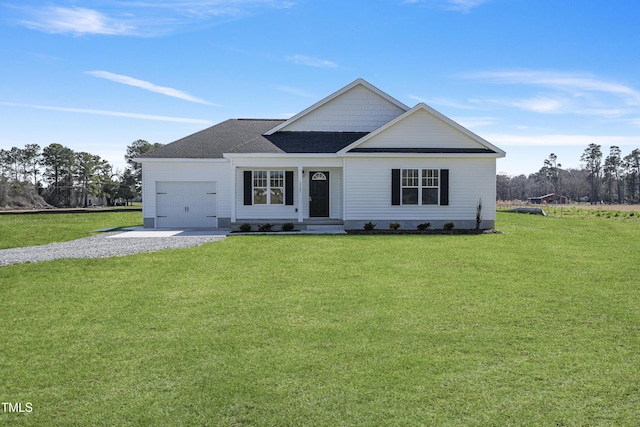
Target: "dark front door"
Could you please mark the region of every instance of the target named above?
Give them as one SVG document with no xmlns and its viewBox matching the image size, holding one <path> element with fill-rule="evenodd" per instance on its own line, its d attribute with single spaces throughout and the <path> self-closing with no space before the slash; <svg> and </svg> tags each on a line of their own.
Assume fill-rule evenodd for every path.
<svg viewBox="0 0 640 427">
<path fill-rule="evenodd" d="M 310 179 L 309 186 L 310 196 L 309 209 L 309 213 L 310 217 L 329 217 L 329 172 L 325 171 L 309 171 L 309 178 Z"/>
</svg>

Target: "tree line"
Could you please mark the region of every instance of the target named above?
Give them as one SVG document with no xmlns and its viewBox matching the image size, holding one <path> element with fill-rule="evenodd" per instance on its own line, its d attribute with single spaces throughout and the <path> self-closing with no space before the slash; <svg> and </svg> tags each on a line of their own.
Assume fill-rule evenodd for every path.
<svg viewBox="0 0 640 427">
<path fill-rule="evenodd" d="M 127 202 L 140 197 L 142 180 L 141 165 L 132 160 L 138 156 L 163 145 L 158 143 L 153 144 L 143 140 L 136 140 L 127 147 L 125 158 L 127 166 L 123 172 L 115 171 L 110 163 L 99 156 L 84 152 L 77 152 L 56 142 L 42 149 L 38 144 L 26 144 L 23 148 L 13 147 L 9 150 L 0 149 L 0 207 L 43 207 L 47 205 L 58 207 L 87 207 L 92 199 L 101 204 L 112 206 L 121 201 Z M 569 201 L 599 203 L 640 203 L 640 149 L 634 149 L 624 157 L 618 146 L 611 146 L 608 156 L 604 157 L 600 145 L 590 144 L 584 151 L 580 159 L 582 166 L 576 169 L 563 169 L 556 154 L 551 153 L 538 172 L 527 175 L 510 176 L 502 174 L 497 175 L 497 200 L 525 200 L 552 193 L 567 197 Z"/>
<path fill-rule="evenodd" d="M 539 197 L 551 193 L 567 197 L 569 201 L 597 203 L 640 203 L 640 149 L 634 149 L 624 157 L 621 150 L 618 146 L 611 146 L 609 153 L 605 158 L 600 145 L 591 143 L 580 156 L 581 168 L 573 169 L 563 169 L 556 155 L 552 153 L 544 160 L 543 165 L 539 171 L 528 175 L 509 176 L 501 174 L 497 176 L 497 200 L 519 200 L 526 201 L 532 197 Z"/>
<path fill-rule="evenodd" d="M 53 143 L 43 148 L 36 144 L 27 144 L 22 148 L 0 149 L 0 207 L 43 207 L 47 205 L 58 207 L 86 207 L 94 200 L 99 204 L 112 206 L 120 202 L 127 203 L 141 195 L 141 166 L 132 160 L 139 155 L 163 145 L 149 143 L 143 140 L 137 140 L 128 146 L 125 157 L 127 166 L 123 172 L 115 171 L 110 163 L 99 156 L 86 152 L 77 152 L 58 143 Z"/>
</svg>

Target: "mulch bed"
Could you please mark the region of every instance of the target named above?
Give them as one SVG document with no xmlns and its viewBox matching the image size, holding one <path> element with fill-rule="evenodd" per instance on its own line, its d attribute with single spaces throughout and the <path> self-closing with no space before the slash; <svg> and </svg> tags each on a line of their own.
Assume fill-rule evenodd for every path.
<svg viewBox="0 0 640 427">
<path fill-rule="evenodd" d="M 492 229 L 458 229 L 446 230 L 442 229 L 424 230 L 396 230 L 386 229 L 374 230 L 351 229 L 349 230 L 345 230 L 348 234 L 361 235 L 417 235 L 468 235 L 491 234 L 503 234 L 500 231 Z"/>
</svg>

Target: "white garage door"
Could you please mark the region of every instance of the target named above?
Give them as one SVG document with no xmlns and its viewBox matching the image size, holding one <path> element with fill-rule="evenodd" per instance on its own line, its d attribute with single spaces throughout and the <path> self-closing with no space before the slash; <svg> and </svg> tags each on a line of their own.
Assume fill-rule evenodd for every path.
<svg viewBox="0 0 640 427">
<path fill-rule="evenodd" d="M 216 182 L 175 182 L 157 181 L 156 186 L 156 227 L 217 227 L 216 192 Z"/>
</svg>

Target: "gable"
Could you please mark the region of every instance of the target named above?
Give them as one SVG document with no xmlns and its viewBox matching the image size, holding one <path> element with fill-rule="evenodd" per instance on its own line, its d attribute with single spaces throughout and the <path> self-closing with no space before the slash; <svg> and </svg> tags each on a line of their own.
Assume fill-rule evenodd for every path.
<svg viewBox="0 0 640 427">
<path fill-rule="evenodd" d="M 504 156 L 504 152 L 463 127 L 442 115 L 424 104 L 419 104 L 403 115 L 364 137 L 350 146 L 345 148 L 343 152 L 411 153 L 490 153 Z"/>
<path fill-rule="evenodd" d="M 405 105 L 385 94 L 363 80 L 359 79 L 286 121 L 281 125 L 271 130 L 268 134 L 278 131 L 315 132 L 370 132 L 401 115 L 409 109 Z"/>
</svg>

